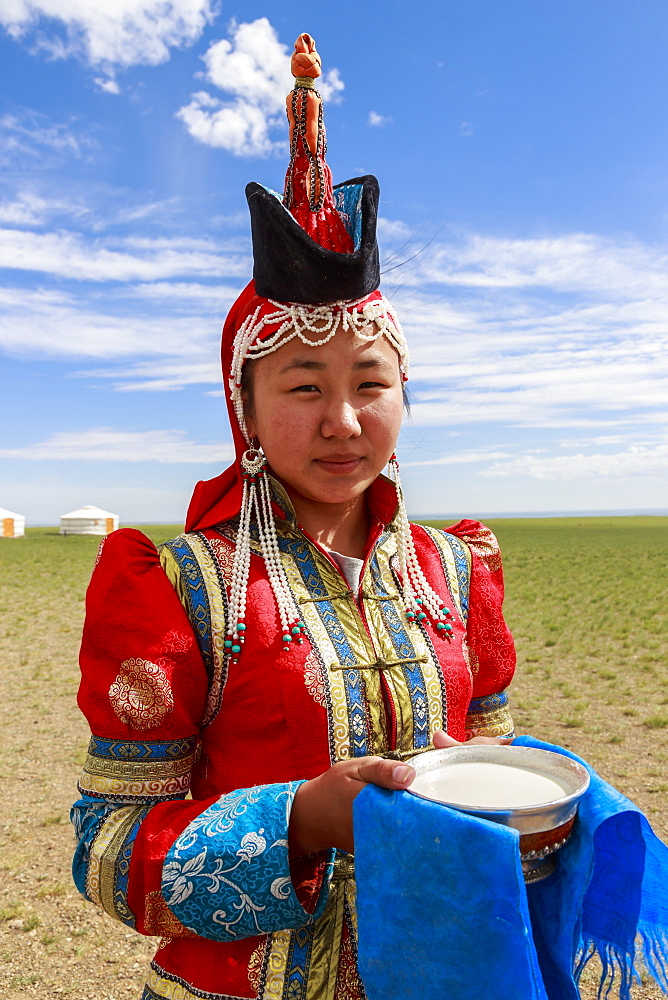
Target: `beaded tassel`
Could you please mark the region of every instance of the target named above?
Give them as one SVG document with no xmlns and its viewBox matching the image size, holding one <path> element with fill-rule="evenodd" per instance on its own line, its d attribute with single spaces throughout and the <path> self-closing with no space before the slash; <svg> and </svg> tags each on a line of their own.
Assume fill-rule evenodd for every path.
<svg viewBox="0 0 668 1000">
<path fill-rule="evenodd" d="M 440 636 L 451 639 L 453 627 L 446 619 L 452 617 L 452 613 L 443 603 L 441 599 L 432 589 L 425 577 L 418 560 L 406 510 L 400 478 L 398 462 L 395 453 L 390 457 L 389 466 L 395 485 L 398 503 L 397 526 L 397 553 L 402 583 L 401 587 L 404 601 L 406 618 L 409 624 L 417 623 L 426 625 L 429 621 Z"/>
<path fill-rule="evenodd" d="M 245 620 L 247 587 L 250 565 L 250 528 L 254 512 L 257 522 L 260 545 L 269 581 L 277 602 L 282 631 L 283 649 L 288 650 L 290 641 L 303 642 L 302 634 L 305 630 L 298 607 L 293 599 L 281 561 L 271 501 L 271 494 L 265 459 L 261 452 L 250 448 L 242 455 L 243 481 L 242 501 L 233 567 L 229 606 L 229 621 L 227 635 L 224 643 L 226 654 L 232 657 L 232 662 L 236 663 L 243 647 L 247 628 Z"/>
<path fill-rule="evenodd" d="M 318 212 L 323 208 L 325 189 L 322 162 L 327 150 L 326 136 L 323 117 L 323 107 L 321 102 L 318 109 L 317 142 L 316 153 L 312 152 L 307 142 L 306 133 L 307 104 L 304 91 L 311 90 L 319 100 L 321 95 L 315 88 L 312 80 L 305 81 L 298 77 L 290 98 L 294 124 L 290 153 L 290 164 L 287 175 L 284 203 L 288 209 L 292 206 L 292 170 L 301 137 L 303 151 L 309 160 L 309 207 L 311 211 Z"/>
</svg>

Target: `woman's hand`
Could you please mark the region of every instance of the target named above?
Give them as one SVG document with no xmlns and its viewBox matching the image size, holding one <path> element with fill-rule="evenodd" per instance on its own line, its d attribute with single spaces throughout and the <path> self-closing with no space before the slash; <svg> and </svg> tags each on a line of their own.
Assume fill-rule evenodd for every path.
<svg viewBox="0 0 668 1000">
<path fill-rule="evenodd" d="M 392 790 L 402 790 L 408 787 L 415 778 L 415 770 L 407 764 L 374 756 L 369 756 L 336 763 L 321 775 L 301 785 L 297 791 L 290 816 L 289 831 L 290 852 L 294 856 L 325 850 L 333 847 L 354 854 L 352 804 L 355 798 L 368 782 Z"/>
<path fill-rule="evenodd" d="M 512 742 L 512 738 L 490 737 L 475 737 L 468 741 L 464 742 L 457 741 L 442 730 L 439 730 L 434 733 L 433 740 L 433 744 L 436 749 L 461 746 L 478 745 L 482 744 L 503 745 L 507 745 Z"/>
<path fill-rule="evenodd" d="M 415 770 L 408 764 L 373 756 L 369 756 L 336 763 L 321 775 L 301 785 L 297 791 L 290 816 L 289 832 L 290 852 L 294 856 L 335 848 L 354 854 L 352 802 L 367 783 L 394 790 L 405 790 L 415 778 Z M 439 729 L 433 735 L 433 745 L 437 749 L 475 744 L 488 744 L 505 745 L 513 741 L 509 738 L 476 737 L 462 744 Z"/>
</svg>

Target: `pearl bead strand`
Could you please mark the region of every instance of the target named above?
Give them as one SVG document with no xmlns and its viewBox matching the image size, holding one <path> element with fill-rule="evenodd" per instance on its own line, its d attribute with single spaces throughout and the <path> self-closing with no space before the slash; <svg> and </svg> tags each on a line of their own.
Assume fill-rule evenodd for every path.
<svg viewBox="0 0 668 1000">
<path fill-rule="evenodd" d="M 246 603 L 251 551 L 250 546 L 250 531 L 252 518 L 255 513 L 260 545 L 270 584 L 277 603 L 284 645 L 283 649 L 288 650 L 290 641 L 303 642 L 302 633 L 305 629 L 301 619 L 299 609 L 291 593 L 281 560 L 271 500 L 271 492 L 264 456 L 255 449 L 248 449 L 243 455 L 241 460 L 244 476 L 240 517 L 234 558 L 229 605 L 229 621 L 225 645 L 226 654 L 231 657 L 233 663 L 237 663 L 246 637 L 247 626 L 245 621 Z"/>
<path fill-rule="evenodd" d="M 429 584 L 419 563 L 405 505 L 396 455 L 392 455 L 389 465 L 395 485 L 398 503 L 397 524 L 397 553 L 402 584 L 401 586 L 405 607 L 406 618 L 409 623 L 427 624 L 427 618 L 440 636 L 451 639 L 453 628 L 445 619 L 453 616 Z"/>
</svg>

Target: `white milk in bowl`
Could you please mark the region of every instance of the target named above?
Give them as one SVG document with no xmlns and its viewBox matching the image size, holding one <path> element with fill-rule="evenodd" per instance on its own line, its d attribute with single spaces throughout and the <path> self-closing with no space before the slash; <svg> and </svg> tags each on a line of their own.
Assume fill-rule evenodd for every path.
<svg viewBox="0 0 668 1000">
<path fill-rule="evenodd" d="M 437 801 L 455 804 L 471 809 L 501 809 L 529 807 L 558 800 L 569 794 L 570 789 L 553 777 L 534 770 L 488 761 L 454 762 L 418 774 L 410 788 L 418 794 Z"/>
</svg>

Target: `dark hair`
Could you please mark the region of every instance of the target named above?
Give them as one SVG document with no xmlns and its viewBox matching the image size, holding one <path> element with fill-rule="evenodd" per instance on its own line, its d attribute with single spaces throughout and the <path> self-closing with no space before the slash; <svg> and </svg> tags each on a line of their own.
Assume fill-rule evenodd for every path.
<svg viewBox="0 0 668 1000">
<path fill-rule="evenodd" d="M 254 407 L 254 383 L 253 370 L 255 363 L 255 359 L 247 359 L 243 364 L 241 376 L 241 391 L 244 413 L 247 414 L 252 414 Z"/>
</svg>

